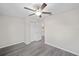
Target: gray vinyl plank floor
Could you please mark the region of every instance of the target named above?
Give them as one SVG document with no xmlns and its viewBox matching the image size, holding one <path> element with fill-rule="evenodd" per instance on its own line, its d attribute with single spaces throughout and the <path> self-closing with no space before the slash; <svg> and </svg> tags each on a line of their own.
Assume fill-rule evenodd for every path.
<svg viewBox="0 0 79 59">
<path fill-rule="evenodd" d="M 25 46 L 21 48 L 6 54 L 5 56 L 76 56 L 76 55 L 71 53 L 57 48 L 46 44 L 44 42 L 38 41 L 36 42 L 32 42 L 32 43 Z"/>
</svg>

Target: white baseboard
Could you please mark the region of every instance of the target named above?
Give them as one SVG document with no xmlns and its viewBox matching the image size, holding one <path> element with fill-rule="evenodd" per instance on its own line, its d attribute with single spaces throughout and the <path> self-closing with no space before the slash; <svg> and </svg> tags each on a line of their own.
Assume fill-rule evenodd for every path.
<svg viewBox="0 0 79 59">
<path fill-rule="evenodd" d="M 78 56 L 79 56 L 79 54 L 69 50 L 59 47 L 55 45 L 51 45 L 53 44 L 46 42 L 44 43 L 52 46 L 63 50 L 69 52 Z"/>
</svg>

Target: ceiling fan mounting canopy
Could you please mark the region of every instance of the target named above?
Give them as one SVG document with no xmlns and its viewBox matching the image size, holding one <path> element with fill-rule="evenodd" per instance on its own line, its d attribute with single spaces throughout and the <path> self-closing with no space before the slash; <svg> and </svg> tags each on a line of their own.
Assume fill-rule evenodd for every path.
<svg viewBox="0 0 79 59">
<path fill-rule="evenodd" d="M 38 6 L 36 10 L 26 7 L 23 8 L 25 9 L 35 12 L 31 14 L 28 16 L 36 15 L 40 17 L 41 19 L 42 15 L 43 14 L 47 14 L 52 15 L 52 13 L 50 12 L 44 12 L 43 10 L 47 5 L 48 4 L 44 3 L 39 7 Z"/>
</svg>

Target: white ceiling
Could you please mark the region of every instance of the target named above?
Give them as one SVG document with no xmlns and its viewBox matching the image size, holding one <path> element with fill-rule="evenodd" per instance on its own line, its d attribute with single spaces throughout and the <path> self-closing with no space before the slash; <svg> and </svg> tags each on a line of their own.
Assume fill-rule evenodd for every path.
<svg viewBox="0 0 79 59">
<path fill-rule="evenodd" d="M 0 3 L 0 15 L 3 16 L 13 16 L 24 17 L 28 16 L 31 12 L 29 10 L 25 10 L 24 7 L 27 7 L 32 8 L 37 5 L 41 5 L 41 4 L 27 3 Z M 58 14 L 64 12 L 77 8 L 79 8 L 79 4 L 77 3 L 46 3 L 48 4 L 46 8 L 43 10 L 48 11 L 54 12 L 54 14 Z M 34 17 L 33 15 L 32 17 Z"/>
</svg>

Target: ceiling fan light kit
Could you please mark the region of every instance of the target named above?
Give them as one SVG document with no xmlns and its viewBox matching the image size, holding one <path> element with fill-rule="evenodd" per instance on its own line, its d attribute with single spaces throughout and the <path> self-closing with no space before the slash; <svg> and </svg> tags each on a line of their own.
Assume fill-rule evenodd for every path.
<svg viewBox="0 0 79 59">
<path fill-rule="evenodd" d="M 39 16 L 43 13 L 41 11 L 37 11 L 34 13 L 38 16 Z"/>
</svg>

